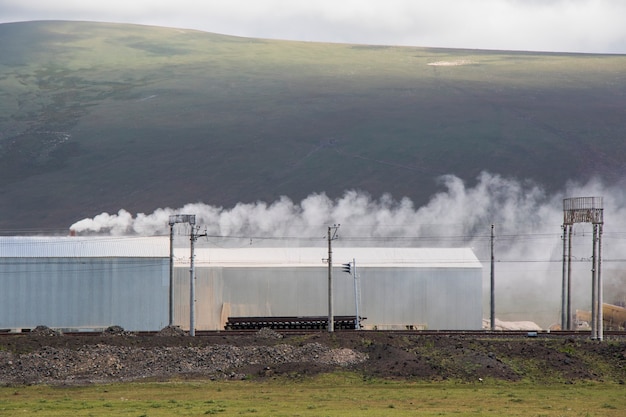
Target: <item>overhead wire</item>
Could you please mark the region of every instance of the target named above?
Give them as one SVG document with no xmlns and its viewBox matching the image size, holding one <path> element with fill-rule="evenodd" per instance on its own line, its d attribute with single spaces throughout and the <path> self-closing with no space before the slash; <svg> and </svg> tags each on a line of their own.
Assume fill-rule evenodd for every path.
<svg viewBox="0 0 626 417">
<path fill-rule="evenodd" d="M 387 243 L 394 242 L 407 243 L 412 242 L 416 243 L 439 242 L 450 244 L 489 244 L 490 235 L 484 234 L 431 234 L 429 235 L 390 236 L 348 235 L 340 235 L 341 240 L 346 242 L 367 243 Z M 325 241 L 325 236 L 293 236 L 289 235 L 277 236 L 251 235 L 247 234 L 233 235 L 207 234 L 206 239 L 250 241 L 250 245 L 255 241 L 268 241 L 283 242 L 296 241 L 321 242 Z M 141 240 L 153 237 L 165 237 L 166 235 L 161 234 L 151 236 L 129 235 L 107 236 L 76 236 L 69 239 L 60 240 L 53 236 L 33 236 L 33 240 L 37 240 L 37 244 L 52 245 L 58 245 L 65 244 L 72 239 L 77 243 L 88 241 L 93 242 L 92 238 L 97 237 L 97 242 L 107 242 Z M 562 233 L 540 233 L 528 232 L 526 233 L 516 233 L 494 234 L 495 243 L 510 241 L 519 241 L 562 240 Z M 562 258 L 557 259 L 497 259 L 496 263 L 553 263 L 562 262 Z M 2 239 L 0 249 L 5 245 L 31 245 L 34 241 L 18 239 L 14 241 Z M 618 231 L 603 234 L 605 238 L 616 240 L 626 240 L 626 232 Z M 626 259 L 604 257 L 602 262 L 611 262 L 615 263 L 626 262 Z M 573 262 L 586 262 L 587 259 L 574 259 Z M 488 259 L 481 259 L 480 262 L 488 262 Z M 216 242 L 209 242 L 218 246 Z"/>
</svg>

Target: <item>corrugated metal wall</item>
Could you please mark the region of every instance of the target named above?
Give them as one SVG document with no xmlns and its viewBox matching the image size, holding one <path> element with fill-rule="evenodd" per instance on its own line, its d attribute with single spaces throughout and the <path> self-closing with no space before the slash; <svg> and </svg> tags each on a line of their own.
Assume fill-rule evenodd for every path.
<svg viewBox="0 0 626 417">
<path fill-rule="evenodd" d="M 482 270 L 478 268 L 359 268 L 361 301 L 360 306 L 360 315 L 368 318 L 363 324 L 371 328 L 404 328 L 411 326 L 442 330 L 451 329 L 480 330 L 482 325 Z M 196 329 L 201 330 L 223 330 L 227 316 L 324 316 L 328 314 L 327 268 L 321 266 L 304 268 L 292 267 L 227 268 L 219 267 L 201 267 L 196 269 Z M 333 274 L 334 288 L 334 315 L 355 315 L 353 278 L 336 267 Z M 189 329 L 189 269 L 175 268 L 175 293 L 176 301 L 175 322 L 183 328 Z"/>
<path fill-rule="evenodd" d="M 373 268 L 369 269 L 361 268 L 362 275 L 361 296 L 361 310 L 368 320 L 363 324 L 385 328 L 410 325 L 435 330 L 480 330 L 482 325 L 482 271 L 478 269 L 420 268 L 393 269 Z"/>
<path fill-rule="evenodd" d="M 32 328 L 38 325 L 45 325 L 52 328 L 98 329 L 118 324 L 128 331 L 160 329 L 168 325 L 169 260 L 165 258 L 86 258 L 4 258 L 0 265 L 0 328 L 9 329 Z"/>
<path fill-rule="evenodd" d="M 55 328 L 96 329 L 118 324 L 127 330 L 159 330 L 169 323 L 169 266 L 167 238 L 124 239 L 24 238 L 0 238 L 0 329 L 32 328 L 40 324 Z M 334 252 L 337 263 L 360 258 L 358 271 L 361 291 L 360 315 L 366 317 L 365 326 L 381 328 L 415 326 L 433 329 L 480 329 L 482 324 L 482 267 L 470 249 L 386 248 L 337 248 Z M 196 330 L 220 330 L 229 316 L 324 316 L 328 314 L 328 284 L 327 267 L 321 263 L 325 248 L 272 248 L 268 249 L 222 250 L 198 250 L 196 273 Z M 174 322 L 189 329 L 189 269 L 183 258 L 177 257 L 174 284 Z M 336 267 L 334 271 L 334 315 L 355 315 L 353 278 Z"/>
</svg>

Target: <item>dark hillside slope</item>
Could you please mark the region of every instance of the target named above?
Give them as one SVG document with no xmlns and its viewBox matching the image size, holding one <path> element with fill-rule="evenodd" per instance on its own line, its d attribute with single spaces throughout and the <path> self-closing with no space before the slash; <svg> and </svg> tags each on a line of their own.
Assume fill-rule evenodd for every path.
<svg viewBox="0 0 626 417">
<path fill-rule="evenodd" d="M 342 45 L 248 39 L 192 31 L 128 25 L 68 22 L 34 22 L 0 25 L 0 229 L 3 233 L 26 228 L 64 228 L 77 220 L 106 211 L 150 212 L 159 207 L 179 207 L 191 201 L 229 207 L 240 201 L 273 201 L 283 194 L 297 201 L 315 191 L 338 197 L 347 189 L 361 189 L 377 197 L 386 192 L 397 198 L 407 196 L 420 206 L 435 192 L 437 176 L 451 173 L 471 182 L 482 170 L 537 182 L 550 190 L 559 189 L 568 179 L 585 180 L 595 175 L 611 183 L 623 179 L 626 171 L 626 56 L 575 55 Z"/>
</svg>

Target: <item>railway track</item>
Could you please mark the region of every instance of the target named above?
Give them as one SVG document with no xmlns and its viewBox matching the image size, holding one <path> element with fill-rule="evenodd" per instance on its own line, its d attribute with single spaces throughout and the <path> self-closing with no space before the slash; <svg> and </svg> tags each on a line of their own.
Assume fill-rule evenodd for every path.
<svg viewBox="0 0 626 417">
<path fill-rule="evenodd" d="M 551 338 L 568 337 L 591 338 L 591 331 L 549 331 L 505 330 L 500 331 L 484 330 L 365 330 L 339 329 L 334 332 L 338 334 L 359 332 L 364 335 L 375 332 L 381 334 L 412 336 L 460 336 L 472 338 L 514 337 L 535 338 Z M 120 334 L 95 331 L 67 331 L 60 334 L 70 337 L 95 337 L 125 335 L 145 337 L 152 337 L 165 336 L 159 331 L 142 331 L 124 332 Z M 196 330 L 195 337 L 204 338 L 237 337 L 253 336 L 258 333 L 259 329 L 246 329 L 242 330 Z M 294 336 L 314 334 L 327 331 L 316 329 L 272 329 L 283 336 Z M 604 339 L 626 339 L 626 331 L 604 331 Z M 33 335 L 36 333 L 27 331 L 19 332 L 12 332 L 4 331 L 0 333 L 0 338 L 6 338 Z"/>
</svg>

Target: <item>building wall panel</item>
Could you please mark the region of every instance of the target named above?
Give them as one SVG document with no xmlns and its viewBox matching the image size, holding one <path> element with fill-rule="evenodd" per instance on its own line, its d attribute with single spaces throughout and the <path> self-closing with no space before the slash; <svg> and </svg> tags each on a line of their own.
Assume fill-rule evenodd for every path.
<svg viewBox="0 0 626 417">
<path fill-rule="evenodd" d="M 165 253 L 167 239 L 54 239 L 0 238 L 0 328 L 32 328 L 40 324 L 56 328 L 103 328 L 115 324 L 130 330 L 159 330 L 169 323 L 169 260 Z M 341 271 L 338 265 L 357 258 L 361 298 L 360 314 L 368 318 L 364 325 L 376 327 L 417 325 L 432 329 L 480 329 L 482 324 L 482 267 L 470 249 L 386 248 L 335 248 L 333 257 L 337 262 L 333 274 L 334 315 L 355 315 L 354 283 L 352 276 Z M 196 268 L 196 330 L 220 330 L 229 316 L 324 316 L 328 314 L 328 269 L 320 260 L 325 256 L 325 248 L 247 248 L 243 250 L 210 249 L 198 250 Z M 189 329 L 189 268 L 184 258 L 174 256 L 177 261 L 174 279 L 174 323 Z"/>
<path fill-rule="evenodd" d="M 360 304 L 360 315 L 368 318 L 363 324 L 371 328 L 404 328 L 411 326 L 433 329 L 456 329 L 479 330 L 482 325 L 482 272 L 480 268 L 365 268 L 359 268 Z M 196 330 L 221 330 L 229 316 L 324 316 L 328 314 L 328 277 L 326 267 L 263 267 L 255 268 L 201 267 L 196 269 Z M 352 276 L 335 268 L 333 275 L 334 315 L 354 315 L 356 310 L 354 298 L 354 282 Z M 189 329 L 189 271 L 182 268 L 177 268 L 175 290 L 177 306 L 176 323 L 185 329 Z"/>
<path fill-rule="evenodd" d="M 99 329 L 118 324 L 129 331 L 140 330 L 157 330 L 168 325 L 169 261 L 165 258 L 17 258 L 0 262 L 0 328 L 11 329 L 28 328 L 43 325 L 53 328 Z"/>
</svg>

